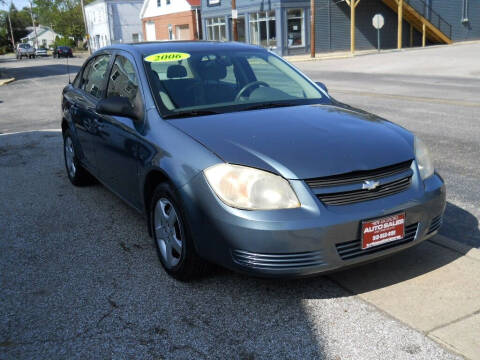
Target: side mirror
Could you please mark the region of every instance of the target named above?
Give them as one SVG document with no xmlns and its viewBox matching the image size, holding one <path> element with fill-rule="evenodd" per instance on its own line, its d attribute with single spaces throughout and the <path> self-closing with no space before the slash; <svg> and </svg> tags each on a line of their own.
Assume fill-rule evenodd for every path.
<svg viewBox="0 0 480 360">
<path fill-rule="evenodd" d="M 320 82 L 316 82 L 317 86 L 318 86 L 328 94 L 328 89 L 324 83 Z"/>
<path fill-rule="evenodd" d="M 96 107 L 97 113 L 105 115 L 109 115 L 127 117 L 132 119 L 136 121 L 141 120 L 142 117 L 139 111 L 135 110 L 135 109 L 127 98 L 118 96 L 114 96 L 100 100 Z"/>
</svg>

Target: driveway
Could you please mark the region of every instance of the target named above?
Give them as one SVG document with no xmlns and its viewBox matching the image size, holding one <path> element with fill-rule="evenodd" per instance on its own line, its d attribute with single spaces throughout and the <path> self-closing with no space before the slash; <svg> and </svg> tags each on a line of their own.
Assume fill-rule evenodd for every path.
<svg viewBox="0 0 480 360">
<path fill-rule="evenodd" d="M 286 281 L 249 278 L 217 268 L 205 279 L 189 284 L 179 283 L 166 276 L 159 264 L 152 240 L 147 235 L 144 219 L 100 185 L 76 189 L 70 185 L 64 171 L 59 118 L 61 88 L 67 81 L 65 60 L 43 59 L 15 62 L 0 60 L 0 66 L 19 80 L 0 88 L 0 228 L 0 277 L 2 293 L 0 297 L 0 359 L 58 358 L 128 358 L 151 359 L 223 358 L 244 359 L 457 359 L 459 353 L 474 360 L 478 343 L 480 302 L 478 220 L 475 204 L 480 176 L 474 169 L 480 163 L 469 152 L 479 153 L 476 139 L 480 134 L 473 115 L 479 109 L 459 102 L 477 103 L 475 99 L 456 99 L 457 104 L 436 104 L 414 100 L 416 84 L 428 82 L 421 73 L 415 79 L 403 78 L 393 67 L 384 74 L 371 74 L 371 66 L 359 64 L 366 58 L 297 63 L 316 80 L 324 80 L 338 99 L 370 110 L 417 131 L 434 149 L 434 158 L 449 187 L 449 206 L 443 235 L 388 259 L 325 277 Z M 472 93 L 480 90 L 478 79 L 471 75 Z M 384 86 L 373 87 L 377 76 L 385 77 Z M 76 71 L 83 60 L 73 59 L 70 70 Z M 370 62 L 382 61 L 381 56 L 371 55 Z M 352 63 L 357 65 L 355 71 L 348 76 Z M 452 117 L 460 126 L 448 125 Z M 437 92 L 432 98 L 444 100 Z"/>
</svg>

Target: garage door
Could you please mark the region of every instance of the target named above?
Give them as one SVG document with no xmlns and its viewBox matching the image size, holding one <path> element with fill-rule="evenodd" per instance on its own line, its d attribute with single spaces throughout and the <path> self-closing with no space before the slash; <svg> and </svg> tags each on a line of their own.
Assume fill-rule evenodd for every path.
<svg viewBox="0 0 480 360">
<path fill-rule="evenodd" d="M 177 40 L 191 40 L 190 36 L 189 25 L 187 24 L 183 24 L 185 25 L 177 25 L 176 28 L 176 36 Z"/>
<path fill-rule="evenodd" d="M 154 41 L 156 40 L 155 23 L 152 21 L 150 21 L 146 23 L 146 40 L 149 41 Z"/>
</svg>

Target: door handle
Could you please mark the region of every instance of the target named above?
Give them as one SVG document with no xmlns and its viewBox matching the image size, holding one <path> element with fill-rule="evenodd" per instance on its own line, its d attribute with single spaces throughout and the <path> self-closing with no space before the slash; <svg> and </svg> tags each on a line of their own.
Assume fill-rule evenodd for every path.
<svg viewBox="0 0 480 360">
<path fill-rule="evenodd" d="M 96 126 L 96 127 L 100 129 L 104 127 L 104 120 L 100 118 L 96 117 L 94 121 Z"/>
</svg>

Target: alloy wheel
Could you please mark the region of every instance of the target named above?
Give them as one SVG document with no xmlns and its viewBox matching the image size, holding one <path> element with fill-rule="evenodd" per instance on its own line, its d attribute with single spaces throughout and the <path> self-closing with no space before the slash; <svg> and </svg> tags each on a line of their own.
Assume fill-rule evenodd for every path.
<svg viewBox="0 0 480 360">
<path fill-rule="evenodd" d="M 69 135 L 65 139 L 65 158 L 68 172 L 71 178 L 74 178 L 77 170 L 75 164 L 75 149 L 74 151 L 73 143 Z"/>
<path fill-rule="evenodd" d="M 160 198 L 155 206 L 154 215 L 155 238 L 165 266 L 171 269 L 179 264 L 182 254 L 182 250 L 184 242 L 184 232 L 182 224 L 177 211 L 171 201 L 165 198 Z"/>
</svg>

